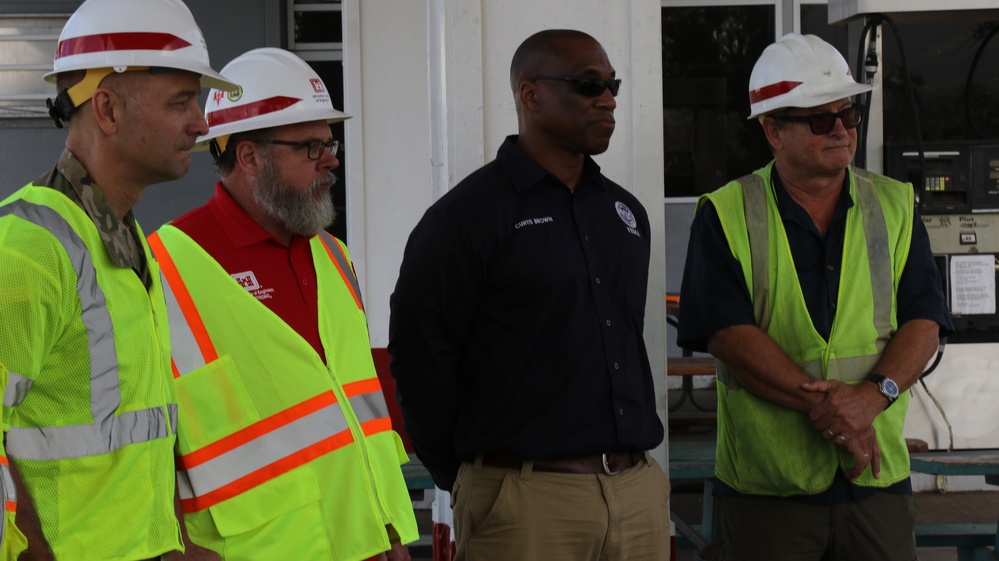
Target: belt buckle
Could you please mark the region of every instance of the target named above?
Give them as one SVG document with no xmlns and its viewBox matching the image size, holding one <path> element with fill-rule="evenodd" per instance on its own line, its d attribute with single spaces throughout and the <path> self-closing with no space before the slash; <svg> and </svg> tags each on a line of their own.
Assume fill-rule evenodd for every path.
<svg viewBox="0 0 999 561">
<path fill-rule="evenodd" d="M 619 471 L 611 471 L 608 460 L 608 455 L 606 452 L 601 454 L 601 458 L 603 470 L 606 475 L 612 476 L 622 472 Z"/>
</svg>

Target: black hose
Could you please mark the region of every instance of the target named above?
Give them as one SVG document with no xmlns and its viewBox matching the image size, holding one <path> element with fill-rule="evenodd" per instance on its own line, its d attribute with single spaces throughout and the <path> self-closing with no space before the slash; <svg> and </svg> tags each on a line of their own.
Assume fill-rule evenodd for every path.
<svg viewBox="0 0 999 561">
<path fill-rule="evenodd" d="M 880 14 L 875 14 L 868 18 L 861 34 L 858 48 L 857 69 L 857 76 L 866 84 L 869 76 L 868 69 L 868 37 L 872 29 L 881 24 L 882 20 Z M 873 91 L 868 91 L 863 96 L 861 104 L 864 109 L 865 118 L 861 122 L 858 138 L 858 146 L 855 158 L 857 167 L 863 168 L 866 166 L 867 142 L 870 110 Z"/>
<path fill-rule="evenodd" d="M 882 14 L 875 15 L 891 27 L 898 47 L 903 76 L 906 87 L 907 99 L 910 108 L 913 130 L 919 158 L 920 177 L 922 184 L 914 187 L 917 201 L 920 200 L 925 189 L 926 177 L 926 169 L 924 148 L 915 96 L 904 47 L 901 36 L 895 23 L 890 17 Z"/>
<path fill-rule="evenodd" d="M 992 38 L 999 30 L 999 24 L 996 24 L 985 37 L 975 54 L 969 70 L 965 86 L 965 113 L 967 124 L 972 131 L 978 138 L 983 139 L 988 138 L 977 126 L 971 114 L 971 90 L 975 71 L 978 63 L 985 49 Z"/>
</svg>

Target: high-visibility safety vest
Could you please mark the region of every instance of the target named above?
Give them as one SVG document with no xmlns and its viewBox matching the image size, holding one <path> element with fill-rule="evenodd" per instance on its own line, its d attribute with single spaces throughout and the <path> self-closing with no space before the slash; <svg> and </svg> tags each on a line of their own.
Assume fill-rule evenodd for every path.
<svg viewBox="0 0 999 561">
<path fill-rule="evenodd" d="M 4 450 L 2 440 L 0 440 L 0 496 L 4 509 L 4 519 L 0 529 L 0 561 L 16 561 L 18 557 L 27 547 L 27 540 L 15 524 L 15 517 L 17 501 L 16 490 L 11 473 L 8 459 Z M 7 370 L 0 363 L 0 388 L 6 388 L 8 375 Z M 0 425 L 4 424 L 2 410 L 0 410 Z"/>
<path fill-rule="evenodd" d="M 325 352 L 325 363 L 310 344 L 229 275 L 207 252 L 180 230 L 168 224 L 148 238 L 167 279 L 167 300 L 180 413 L 178 482 L 187 530 L 193 542 L 218 552 L 227 560 L 307 559 L 311 561 L 364 559 L 391 549 L 386 526 L 391 525 L 405 544 L 419 538 L 411 501 L 400 467 L 408 459 L 399 436 L 392 430 L 388 411 L 373 364 L 364 309 L 346 250 L 325 232 L 309 241 L 317 277 L 320 338 Z"/>
<path fill-rule="evenodd" d="M 848 210 L 837 307 L 828 342 L 815 329 L 806 306 L 773 189 L 772 164 L 700 198 L 699 205 L 708 199 L 714 205 L 733 255 L 739 261 L 754 304 L 757 326 L 771 337 L 797 365 L 815 380 L 837 380 L 851 384 L 862 383 L 877 363 L 896 328 L 896 289 L 908 256 L 914 210 L 912 187 L 863 170 L 850 168 L 850 192 L 855 205 Z M 804 413 L 795 412 L 765 400 L 742 388 L 726 364 L 718 361 L 718 431 L 716 449 L 716 477 L 738 491 L 749 494 L 786 496 L 818 493 L 831 486 L 837 469 L 848 471 L 855 462 L 846 450 L 827 441 Z M 887 487 L 909 476 L 909 459 L 902 430 L 910 393 L 904 391 L 895 404 L 878 415 L 874 422 L 881 454 L 881 479 L 874 479 L 869 467 L 855 483 L 864 487 Z"/>
<path fill-rule="evenodd" d="M 174 453 L 177 405 L 169 367 L 169 331 L 159 273 L 146 244 L 142 243 L 153 279 L 149 290 L 132 269 L 115 266 L 95 225 L 83 209 L 57 190 L 29 184 L 0 205 L 0 236 L 3 240 L 1 314 L 25 315 L 41 300 L 47 307 L 40 317 L 17 319 L 18 329 L 5 331 L 0 346 L 9 374 L 3 400 L 10 425 L 6 450 L 13 461 L 37 511 L 44 536 L 58 560 L 136 561 L 183 548 L 174 503 L 175 484 Z M 44 356 L 28 356 L 41 340 L 48 344 Z"/>
</svg>

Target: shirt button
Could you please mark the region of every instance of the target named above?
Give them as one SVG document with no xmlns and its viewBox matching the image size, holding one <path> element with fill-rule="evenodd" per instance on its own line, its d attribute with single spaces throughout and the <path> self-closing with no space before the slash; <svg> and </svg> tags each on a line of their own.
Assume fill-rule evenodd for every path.
<svg viewBox="0 0 999 561">
<path fill-rule="evenodd" d="M 600 283 L 601 285 L 601 279 L 598 277 L 595 278 L 595 283 L 599 285 Z"/>
<path fill-rule="evenodd" d="M 623 416 L 624 415 L 624 411 L 622 407 L 620 410 L 619 408 L 619 415 Z"/>
<path fill-rule="evenodd" d="M 619 368 L 620 368 L 618 363 L 614 363 L 613 366 L 613 367 L 615 370 L 619 370 Z"/>
<path fill-rule="evenodd" d="M 829 271 L 834 271 L 835 269 L 836 268 L 832 265 L 828 265 L 827 267 Z"/>
<path fill-rule="evenodd" d="M 606 322 L 605 322 L 607 326 L 611 326 L 611 320 L 607 319 Z"/>
<path fill-rule="evenodd" d="M 303 286 L 307 286 L 308 284 L 308 280 L 304 278 L 303 277 L 302 281 L 301 281 Z"/>
</svg>

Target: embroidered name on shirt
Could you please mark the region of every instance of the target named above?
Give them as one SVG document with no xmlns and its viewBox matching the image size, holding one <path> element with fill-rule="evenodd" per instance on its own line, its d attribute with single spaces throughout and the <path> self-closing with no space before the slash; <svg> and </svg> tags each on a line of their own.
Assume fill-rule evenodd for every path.
<svg viewBox="0 0 999 561">
<path fill-rule="evenodd" d="M 235 273 L 231 275 L 236 282 L 259 300 L 269 299 L 273 297 L 271 293 L 274 292 L 274 288 L 262 288 L 252 271 L 243 271 L 245 272 Z"/>
<path fill-rule="evenodd" d="M 633 213 L 627 205 L 617 200 L 614 205 L 618 215 L 625 224 L 628 232 L 641 238 L 642 237 L 641 233 L 637 230 L 637 221 Z"/>
<path fill-rule="evenodd" d="M 515 224 L 514 227 L 515 229 L 519 229 L 523 227 L 555 222 L 551 216 L 547 216 L 543 217 L 535 218 L 523 220 Z"/>
</svg>

